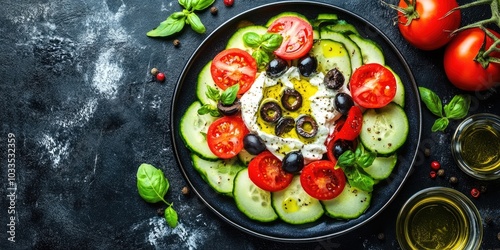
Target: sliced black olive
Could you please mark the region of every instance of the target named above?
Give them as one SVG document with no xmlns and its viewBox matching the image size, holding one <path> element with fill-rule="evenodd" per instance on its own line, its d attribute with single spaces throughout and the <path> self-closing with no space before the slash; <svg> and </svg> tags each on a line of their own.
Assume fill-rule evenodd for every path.
<svg viewBox="0 0 500 250">
<path fill-rule="evenodd" d="M 337 159 L 346 151 L 349 150 L 353 150 L 354 146 L 352 141 L 340 139 L 336 141 L 335 141 L 332 149 L 334 157 Z"/>
<path fill-rule="evenodd" d="M 296 130 L 299 135 L 305 138 L 311 138 L 315 136 L 317 134 L 318 130 L 318 126 L 315 120 L 312 116 L 307 115 L 303 115 L 298 118 L 296 124 Z"/>
<path fill-rule="evenodd" d="M 231 116 L 237 114 L 241 109 L 241 102 L 237 98 L 233 103 L 229 105 L 225 105 L 220 101 L 218 101 L 217 106 L 218 109 L 221 114 L 225 116 Z"/>
<path fill-rule="evenodd" d="M 324 78 L 324 83 L 328 88 L 336 90 L 340 89 L 343 86 L 345 79 L 342 73 L 336 68 L 335 68 L 328 71 Z"/>
<path fill-rule="evenodd" d="M 337 111 L 344 115 L 347 115 L 351 107 L 354 106 L 354 102 L 352 98 L 349 94 L 345 93 L 337 93 L 334 100 Z"/>
<path fill-rule="evenodd" d="M 288 64 L 286 60 L 279 58 L 278 59 L 277 57 L 272 60 L 266 65 L 266 72 L 269 77 L 276 78 L 284 74 L 288 68 Z"/>
<path fill-rule="evenodd" d="M 296 174 L 300 172 L 303 169 L 304 165 L 304 159 L 302 153 L 299 151 L 294 151 L 286 154 L 282 161 L 282 167 L 284 171 L 289 173 Z"/>
<path fill-rule="evenodd" d="M 250 133 L 244 137 L 243 144 L 245 150 L 249 153 L 253 155 L 256 155 L 266 150 L 266 146 L 264 141 L 257 135 Z"/>
<path fill-rule="evenodd" d="M 278 103 L 274 101 L 267 101 L 261 105 L 260 112 L 261 117 L 264 121 L 273 123 L 278 121 L 282 116 L 282 110 Z"/>
<path fill-rule="evenodd" d="M 316 58 L 310 55 L 306 55 L 300 59 L 298 63 L 298 67 L 299 71 L 303 76 L 308 77 L 313 73 L 316 71 L 318 64 Z"/>
<path fill-rule="evenodd" d="M 281 100 L 281 102 L 284 108 L 288 110 L 293 111 L 298 110 L 302 105 L 302 96 L 297 90 L 293 89 L 286 89 L 283 93 Z"/>
<path fill-rule="evenodd" d="M 295 122 L 293 118 L 291 117 L 282 117 L 278 122 L 275 128 L 275 134 L 278 136 L 280 136 L 290 131 L 294 128 Z"/>
</svg>

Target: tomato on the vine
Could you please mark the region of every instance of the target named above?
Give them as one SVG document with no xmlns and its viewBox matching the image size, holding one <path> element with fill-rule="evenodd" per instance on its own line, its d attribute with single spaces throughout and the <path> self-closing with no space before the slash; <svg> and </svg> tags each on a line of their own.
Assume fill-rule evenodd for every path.
<svg viewBox="0 0 500 250">
<path fill-rule="evenodd" d="M 231 48 L 222 51 L 214 58 L 211 64 L 211 68 L 210 68 L 212 77 L 217 86 L 224 90 L 238 83 L 240 86 L 238 93 L 240 95 L 246 92 L 252 85 L 255 79 L 257 71 L 257 64 L 254 58 L 246 51 L 236 48 Z"/>
<path fill-rule="evenodd" d="M 224 159 L 228 159 L 233 157 L 237 155 L 243 148 L 243 140 L 245 135 L 248 134 L 248 130 L 244 124 L 243 120 L 238 116 L 224 116 L 214 121 L 209 127 L 206 136 L 208 145 L 210 149 L 214 154 L 220 158 Z"/>
<path fill-rule="evenodd" d="M 308 164 L 304 167 L 300 176 L 300 181 L 304 191 L 314 198 L 321 200 L 327 200 L 332 199 L 336 197 L 342 192 L 344 188 L 346 183 L 346 179 L 343 170 L 340 168 L 336 168 L 334 163 L 330 161 L 324 160 L 320 160 L 318 161 L 314 161 Z"/>
<path fill-rule="evenodd" d="M 493 43 L 493 39 L 487 35 L 484 31 L 479 28 L 471 28 L 459 32 L 448 45 L 445 50 L 444 57 L 444 67 L 446 75 L 452 84 L 458 88 L 467 91 L 482 91 L 500 85 L 500 63 L 489 62 L 488 66 L 484 69 L 481 63 L 487 63 L 488 57 L 493 57 L 500 58 L 500 52 L 493 52 L 484 57 L 481 53 L 488 49 Z M 500 34 L 492 30 L 488 30 L 499 39 L 500 39 Z M 500 49 L 500 45 L 497 45 L 497 49 Z"/>
<path fill-rule="evenodd" d="M 393 73 L 383 65 L 375 63 L 370 63 L 361 66 L 353 72 L 351 79 L 349 84 L 353 100 L 362 107 L 369 108 L 380 108 L 391 102 L 395 97 L 397 85 L 396 84 L 396 80 Z"/>
<path fill-rule="evenodd" d="M 398 7 L 393 7 L 398 9 L 398 26 L 401 34 L 409 43 L 418 48 L 424 50 L 433 50 L 442 47 L 451 40 L 451 32 L 460 27 L 461 19 L 461 11 L 457 9 L 450 13 L 449 12 L 453 9 L 459 6 L 456 0 L 400 0 Z"/>
<path fill-rule="evenodd" d="M 276 56 L 286 60 L 290 60 L 297 59 L 302 57 L 308 53 L 312 47 L 313 43 L 313 30 L 311 24 L 305 20 L 299 17 L 293 16 L 284 16 L 277 19 L 269 26 L 268 31 L 272 33 L 277 33 L 283 36 L 283 40 L 281 46 L 274 52 Z"/>
<path fill-rule="evenodd" d="M 282 166 L 282 162 L 274 155 L 268 151 L 264 151 L 251 160 L 248 167 L 248 171 L 249 177 L 255 185 L 264 190 L 272 192 L 282 190 L 288 186 L 292 182 L 293 174 L 285 172 Z"/>
</svg>

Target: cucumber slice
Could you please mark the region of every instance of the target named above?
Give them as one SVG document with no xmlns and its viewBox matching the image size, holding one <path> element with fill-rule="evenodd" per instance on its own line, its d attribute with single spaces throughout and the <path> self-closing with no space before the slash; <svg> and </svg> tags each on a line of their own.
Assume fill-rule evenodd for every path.
<svg viewBox="0 0 500 250">
<path fill-rule="evenodd" d="M 210 69 L 212 60 L 203 67 L 198 76 L 196 89 L 196 93 L 197 97 L 202 104 L 214 105 L 218 104 L 215 101 L 208 98 L 207 93 L 208 86 L 209 86 L 222 92 L 222 91 L 216 84 L 213 80 L 212 78 Z"/>
<path fill-rule="evenodd" d="M 401 80 L 401 79 L 398 74 L 395 73 L 390 67 L 386 66 L 384 66 L 392 72 L 396 80 L 397 88 L 395 96 L 393 100 L 395 103 L 402 107 L 404 107 L 405 103 L 405 89 L 404 85 Z"/>
<path fill-rule="evenodd" d="M 244 149 L 242 149 L 238 154 L 238 158 L 243 164 L 247 165 L 251 162 L 250 161 L 256 156 L 249 153 L 249 152 Z"/>
<path fill-rule="evenodd" d="M 210 124 L 217 119 L 208 114 L 204 115 L 199 115 L 198 110 L 203 105 L 198 101 L 194 101 L 188 108 L 181 119 L 180 124 L 180 133 L 186 147 L 193 152 L 197 154 L 203 158 L 209 160 L 215 160 L 219 158 L 214 154 L 212 152 L 208 146 L 206 138 L 206 133 Z"/>
<path fill-rule="evenodd" d="M 275 212 L 271 204 L 271 193 L 260 188 L 255 185 L 250 179 L 248 174 L 248 170 L 249 169 L 245 168 L 236 175 L 234 182 L 233 196 L 236 204 L 239 210 L 244 214 L 251 219 L 256 220 L 262 222 L 270 222 L 275 220 L 279 217 Z"/>
<path fill-rule="evenodd" d="M 359 35 L 359 33 L 355 26 L 349 23 L 344 20 L 338 20 L 337 23 L 328 25 L 325 26 L 325 28 L 329 30 L 334 32 L 338 32 L 346 34 L 346 35 L 353 34 Z"/>
<path fill-rule="evenodd" d="M 295 12 L 283 12 L 279 14 L 270 18 L 266 24 L 265 26 L 268 27 L 270 27 L 272 23 L 276 20 L 281 17 L 288 16 L 292 16 L 297 17 L 302 19 L 308 23 L 309 23 L 309 20 L 303 15 L 299 13 Z"/>
<path fill-rule="evenodd" d="M 405 111 L 398 105 L 394 103 L 389 103 L 389 104 L 379 109 L 369 109 L 364 112 L 363 117 L 363 125 L 359 137 L 365 148 L 380 155 L 391 155 L 405 143 L 409 130 L 409 123 Z"/>
<path fill-rule="evenodd" d="M 371 193 L 363 190 L 352 187 L 347 183 L 343 190 L 338 196 L 333 199 L 329 200 L 321 201 L 324 207 L 325 211 L 327 215 L 333 218 L 342 219 L 353 219 L 358 217 L 365 212 L 368 207 L 369 207 L 372 195 Z"/>
<path fill-rule="evenodd" d="M 349 38 L 343 34 L 338 32 L 334 32 L 327 29 L 322 29 L 320 33 L 320 38 L 323 39 L 328 39 L 339 42 L 345 45 L 345 47 L 347 50 L 349 54 L 351 64 L 352 72 L 363 64 L 363 61 L 361 51 L 357 44 L 355 43 Z"/>
<path fill-rule="evenodd" d="M 344 83 L 346 86 L 349 81 L 352 74 L 352 70 L 349 53 L 345 45 L 339 42 L 328 39 L 322 39 L 314 42 L 312 49 L 312 53 L 315 55 L 318 62 L 318 70 L 326 74 L 330 70 L 336 68 L 342 73 L 345 79 Z"/>
<path fill-rule="evenodd" d="M 398 155 L 394 154 L 393 155 L 386 157 L 376 157 L 374 161 L 371 166 L 368 167 L 363 169 L 366 173 L 374 179 L 377 180 L 382 180 L 388 178 L 392 172 L 397 162 L 397 156 Z"/>
<path fill-rule="evenodd" d="M 234 181 L 234 179 L 238 172 L 245 168 L 238 160 L 236 157 L 226 160 L 209 161 L 202 158 L 195 154 L 191 154 L 192 159 L 194 168 L 198 171 L 204 180 L 217 192 L 225 195 L 232 196 Z"/>
<path fill-rule="evenodd" d="M 248 26 L 238 29 L 230 38 L 226 46 L 226 49 L 233 48 L 238 48 L 247 51 L 251 56 L 254 50 L 254 49 L 245 45 L 243 38 L 244 35 L 249 32 L 253 32 L 259 35 L 263 35 L 267 32 L 267 28 L 263 26 L 251 25 L 253 26 Z"/>
<path fill-rule="evenodd" d="M 363 62 L 364 64 L 373 63 L 377 63 L 383 65 L 385 65 L 385 60 L 382 49 L 374 41 L 367 39 L 364 38 L 359 35 L 353 34 L 349 34 L 349 38 L 358 45 L 361 50 L 362 58 L 363 56 Z"/>
<path fill-rule="evenodd" d="M 324 213 L 321 203 L 316 199 L 308 195 L 303 189 L 300 182 L 300 176 L 296 175 L 288 187 L 280 191 L 272 193 L 272 204 L 280 219 L 291 224 L 302 224 L 315 221 L 321 217 Z"/>
</svg>

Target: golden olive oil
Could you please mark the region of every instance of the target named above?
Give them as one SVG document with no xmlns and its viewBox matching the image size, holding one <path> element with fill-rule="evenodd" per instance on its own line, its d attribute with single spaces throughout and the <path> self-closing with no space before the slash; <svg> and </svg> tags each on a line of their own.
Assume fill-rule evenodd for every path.
<svg viewBox="0 0 500 250">
<path fill-rule="evenodd" d="M 478 123 L 471 125 L 459 139 L 461 147 L 461 155 L 465 163 L 474 171 L 482 173 L 491 173 L 500 170 L 500 131 L 488 123 Z"/>
<path fill-rule="evenodd" d="M 463 249 L 469 239 L 468 230 L 470 226 L 466 215 L 456 202 L 445 197 L 434 196 L 436 197 L 428 197 L 421 200 L 410 209 L 403 223 L 405 228 L 404 237 L 408 245 L 409 249 Z"/>
</svg>

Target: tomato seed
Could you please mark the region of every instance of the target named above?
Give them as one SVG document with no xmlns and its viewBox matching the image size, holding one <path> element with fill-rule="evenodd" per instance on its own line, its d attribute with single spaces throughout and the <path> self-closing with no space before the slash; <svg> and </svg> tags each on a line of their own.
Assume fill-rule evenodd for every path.
<svg viewBox="0 0 500 250">
<path fill-rule="evenodd" d="M 472 197 L 476 198 L 479 197 L 480 193 L 480 191 L 476 188 L 472 188 L 470 192 Z"/>
<path fill-rule="evenodd" d="M 434 170 L 439 170 L 441 166 L 439 162 L 437 161 L 432 161 L 430 166 L 432 166 L 430 167 Z"/>
</svg>

